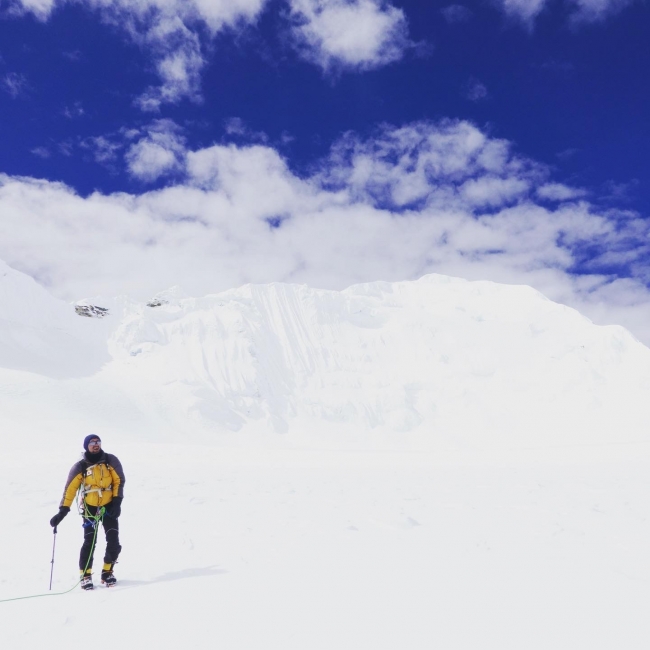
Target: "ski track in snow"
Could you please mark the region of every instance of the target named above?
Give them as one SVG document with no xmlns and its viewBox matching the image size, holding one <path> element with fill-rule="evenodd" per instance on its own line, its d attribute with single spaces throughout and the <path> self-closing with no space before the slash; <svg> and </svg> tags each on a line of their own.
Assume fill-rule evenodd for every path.
<svg viewBox="0 0 650 650">
<path fill-rule="evenodd" d="M 53 535 L 47 521 L 55 514 L 66 475 L 87 432 L 101 434 L 105 449 L 121 458 L 127 477 L 116 588 L 0 604 L 0 645 L 8 649 L 66 648 L 106 642 L 127 649 L 156 647 L 240 650 L 431 650 L 647 650 L 650 644 L 646 610 L 650 597 L 650 472 L 650 351 L 620 327 L 597 327 L 571 309 L 550 302 L 531 289 L 429 276 L 417 282 L 366 284 L 339 293 L 289 285 L 249 286 L 205 298 L 182 298 L 179 290 L 162 293 L 163 304 L 152 309 L 124 298 L 88 301 L 111 309 L 106 319 L 83 318 L 27 277 L 0 263 L 0 465 L 5 487 L 1 504 L 0 599 L 42 593 L 48 588 Z M 74 584 L 82 535 L 79 517 L 72 513 L 59 525 L 53 590 L 66 590 Z M 94 567 L 102 562 L 102 532 Z"/>
</svg>

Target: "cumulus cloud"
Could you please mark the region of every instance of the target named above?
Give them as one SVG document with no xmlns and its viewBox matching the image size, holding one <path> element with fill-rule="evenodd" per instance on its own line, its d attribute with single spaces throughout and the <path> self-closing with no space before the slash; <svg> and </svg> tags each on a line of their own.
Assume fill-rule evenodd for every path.
<svg viewBox="0 0 650 650">
<path fill-rule="evenodd" d="M 69 140 L 58 143 L 58 152 L 69 157 L 77 146 L 90 153 L 95 162 L 107 168 L 113 172 L 117 172 L 123 162 L 127 172 L 132 178 L 146 182 L 152 182 L 161 177 L 185 170 L 186 141 L 183 128 L 170 119 L 155 119 L 145 126 L 134 128 L 123 128 L 117 131 L 79 139 L 75 141 Z"/>
<path fill-rule="evenodd" d="M 448 121 L 437 123 L 419 122 L 398 127 L 384 126 L 366 140 L 349 133 L 332 147 L 331 153 L 309 177 L 296 175 L 278 151 L 267 145 L 220 144 L 186 153 L 184 157 L 134 157 L 145 169 L 165 170 L 171 164 L 184 166 L 175 183 L 157 191 L 81 197 L 61 183 L 0 176 L 0 258 L 28 273 L 65 299 L 127 293 L 143 299 L 177 283 L 193 294 L 214 292 L 247 282 L 288 281 L 338 289 L 360 281 L 413 279 L 430 272 L 533 286 L 555 300 L 574 306 L 601 322 L 620 322 L 650 343 L 650 295 L 645 261 L 650 253 L 650 228 L 646 220 L 631 212 L 598 209 L 565 186 L 552 182 L 548 169 L 515 153 L 507 141 L 492 138 L 468 122 Z M 166 137 L 180 134 L 169 126 L 153 125 L 132 135 L 134 145 L 141 140 L 173 152 Z"/>
<path fill-rule="evenodd" d="M 303 57 L 327 71 L 333 68 L 364 70 L 375 68 L 400 59 L 409 45 L 407 21 L 404 12 L 383 0 L 289 0 L 294 25 L 292 31 L 296 46 Z"/>
<path fill-rule="evenodd" d="M 396 211 L 423 206 L 467 209 L 470 204 L 497 204 L 518 193 L 513 191 L 524 183 L 530 187 L 546 174 L 545 170 L 534 162 L 511 155 L 509 143 L 505 140 L 491 139 L 470 123 L 446 120 L 434 125 L 424 121 L 399 128 L 383 127 L 369 140 L 359 140 L 355 134 L 348 134 L 334 145 L 327 167 L 320 173 L 324 186 L 345 188 L 359 198 Z M 504 193 L 504 188 L 509 185 L 512 191 Z"/>
<path fill-rule="evenodd" d="M 181 130 L 172 120 L 162 119 L 153 122 L 145 128 L 142 137 L 129 147 L 125 157 L 129 173 L 134 177 L 144 181 L 153 181 L 164 175 L 183 168 L 185 152 L 185 139 L 182 135 Z"/>
</svg>

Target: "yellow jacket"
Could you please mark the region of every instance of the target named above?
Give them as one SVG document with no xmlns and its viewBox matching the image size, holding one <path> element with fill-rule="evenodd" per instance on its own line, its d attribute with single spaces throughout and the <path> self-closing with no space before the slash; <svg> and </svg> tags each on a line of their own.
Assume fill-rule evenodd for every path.
<svg viewBox="0 0 650 650">
<path fill-rule="evenodd" d="M 123 490 L 125 479 L 121 464 L 115 455 L 103 453 L 98 462 L 92 464 L 85 458 L 79 461 L 71 468 L 66 484 L 60 506 L 71 507 L 80 486 L 87 506 L 104 506 L 112 501 L 113 497 L 123 497 Z"/>
</svg>

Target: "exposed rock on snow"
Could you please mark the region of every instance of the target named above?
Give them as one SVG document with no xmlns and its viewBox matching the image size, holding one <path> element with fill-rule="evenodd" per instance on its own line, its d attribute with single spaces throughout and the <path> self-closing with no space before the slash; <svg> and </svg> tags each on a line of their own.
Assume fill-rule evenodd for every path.
<svg viewBox="0 0 650 650">
<path fill-rule="evenodd" d="M 75 307 L 75 311 L 79 316 L 98 318 L 102 318 L 108 315 L 110 309 L 94 305 L 82 304 L 76 304 Z"/>
</svg>

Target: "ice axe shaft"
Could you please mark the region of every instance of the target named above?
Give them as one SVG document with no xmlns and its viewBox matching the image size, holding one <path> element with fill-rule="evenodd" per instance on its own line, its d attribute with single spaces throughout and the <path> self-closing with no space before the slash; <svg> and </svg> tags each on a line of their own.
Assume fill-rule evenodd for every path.
<svg viewBox="0 0 650 650">
<path fill-rule="evenodd" d="M 51 564 L 51 571 L 49 589 L 51 592 L 52 588 L 52 583 L 53 575 L 54 563 L 55 549 L 56 543 L 57 527 L 55 526 L 53 530 L 54 537 Z"/>
</svg>

